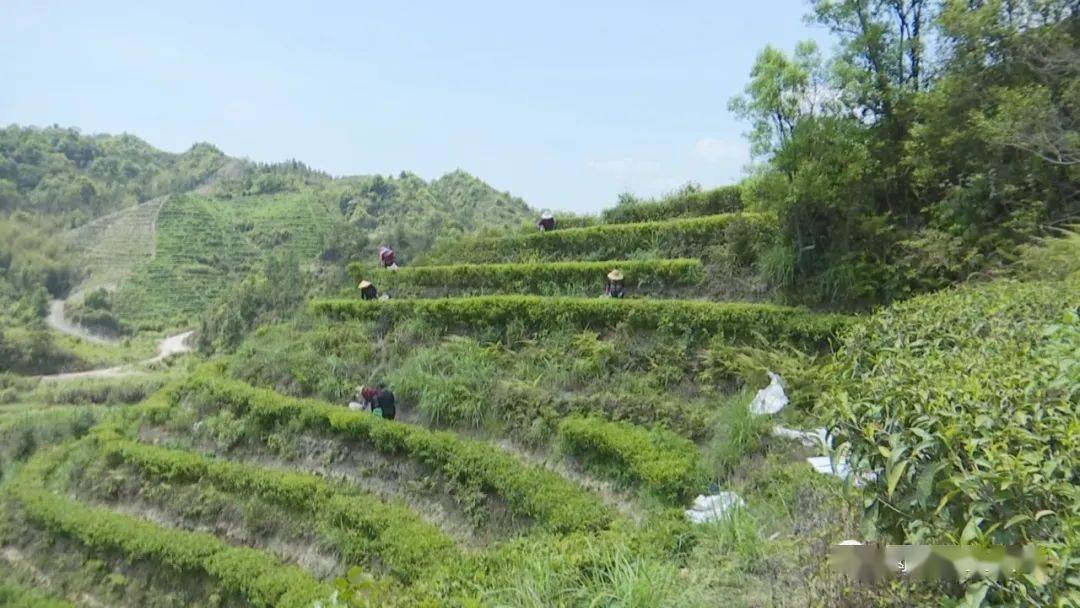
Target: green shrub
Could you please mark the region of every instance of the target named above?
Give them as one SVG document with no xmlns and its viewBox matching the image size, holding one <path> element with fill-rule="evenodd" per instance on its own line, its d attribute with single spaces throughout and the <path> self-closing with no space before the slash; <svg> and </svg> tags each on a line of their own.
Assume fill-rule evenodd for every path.
<svg viewBox="0 0 1080 608">
<path fill-rule="evenodd" d="M 1044 280 L 1052 278 L 1062 280 L 1074 275 L 1080 274 L 1080 225 L 1074 225 L 1070 229 L 1062 230 L 1057 237 L 1039 239 L 1037 242 L 1019 247 L 1019 256 L 1012 270 L 1020 277 L 1032 280 Z"/>
<path fill-rule="evenodd" d="M 543 528 L 557 532 L 599 529 L 611 523 L 613 514 L 596 496 L 544 468 L 527 464 L 487 443 L 464 439 L 452 433 L 435 431 L 350 410 L 323 402 L 285 397 L 273 391 L 255 388 L 240 382 L 226 379 L 208 369 L 193 375 L 179 392 L 219 407 L 227 407 L 264 425 L 287 423 L 296 428 L 305 428 L 334 433 L 369 444 L 373 449 L 388 455 L 399 455 L 427 464 L 450 478 L 478 486 L 482 491 L 495 493 L 504 499 L 511 513 L 533 520 Z"/>
<path fill-rule="evenodd" d="M 315 300 L 312 305 L 315 311 L 339 319 L 385 319 L 392 321 L 418 317 L 449 330 L 484 328 L 505 328 L 514 323 L 536 330 L 581 327 L 595 330 L 612 328 L 624 323 L 634 329 L 667 331 L 699 338 L 720 335 L 737 341 L 763 338 L 771 342 L 788 341 L 798 345 L 816 349 L 828 344 L 837 331 L 851 320 L 841 315 L 816 314 L 803 309 L 768 304 L 639 299 L 567 298 L 549 298 L 534 296 L 482 296 L 470 298 L 373 301 L 347 300 Z"/>
<path fill-rule="evenodd" d="M 740 186 L 734 185 L 703 191 L 692 191 L 677 194 L 658 201 L 648 201 L 644 202 L 630 201 L 602 211 L 602 218 L 607 223 L 631 223 L 655 221 L 681 217 L 707 216 L 741 211 L 743 206 Z"/>
<path fill-rule="evenodd" d="M 33 589 L 10 583 L 6 583 L 0 580 L 0 605 L 10 608 L 73 608 L 73 605 L 65 601 L 48 597 Z"/>
<path fill-rule="evenodd" d="M 349 271 L 357 281 L 363 278 L 371 279 L 381 291 L 389 291 L 395 296 L 437 293 L 478 295 L 487 294 L 594 295 L 602 293 L 605 275 L 614 268 L 620 269 L 624 274 L 627 287 L 640 292 L 663 292 L 669 288 L 698 285 L 705 277 L 705 270 L 700 260 L 688 259 L 625 261 L 568 262 L 431 266 L 402 267 L 395 271 L 379 271 L 373 274 L 362 264 L 352 264 Z"/>
<path fill-rule="evenodd" d="M 561 423 L 558 430 L 560 446 L 563 450 L 580 458 L 588 465 L 627 481 L 641 483 L 644 487 L 664 500 L 677 503 L 685 501 L 698 490 L 702 480 L 697 447 L 690 441 L 663 429 L 649 429 L 622 422 L 608 422 L 594 417 L 569 417 Z"/>
<path fill-rule="evenodd" d="M 379 560 L 396 576 L 407 581 L 417 578 L 436 565 L 454 562 L 455 551 L 452 541 L 433 526 L 423 521 L 406 506 L 385 502 L 372 495 L 347 492 L 318 476 L 256 467 L 206 457 L 199 454 L 147 445 L 125 439 L 106 430 L 97 434 L 105 453 L 143 471 L 146 475 L 172 483 L 208 482 L 223 491 L 244 496 L 254 495 L 344 531 L 346 555 L 351 559 Z"/>
<path fill-rule="evenodd" d="M 164 386 L 167 379 L 159 375 L 146 375 L 115 378 L 93 378 L 41 385 L 31 394 L 46 403 L 59 404 L 129 404 L 141 401 Z"/>
<path fill-rule="evenodd" d="M 838 440 L 850 447 L 854 467 L 881 473 L 868 488 L 870 498 L 867 516 L 885 535 L 911 543 L 1041 543 L 1064 559 L 1056 584 L 1078 574 L 1080 564 L 1075 560 L 1080 526 L 1080 487 L 1076 476 L 1080 466 L 1080 358 L 1080 280 L 1068 282 L 1016 282 L 1008 280 L 956 288 L 893 305 L 857 325 L 848 333 L 831 374 L 840 384 L 821 399 L 821 408 L 833 418 Z M 1010 586 L 1023 584 L 1014 578 Z"/>
<path fill-rule="evenodd" d="M 624 259 L 636 252 L 647 251 L 660 252 L 661 257 L 695 257 L 704 249 L 723 244 L 729 227 L 738 224 L 747 224 L 747 230 L 756 235 L 756 241 L 761 243 L 770 242 L 776 230 L 776 219 L 770 215 L 753 213 L 733 213 L 705 217 L 629 224 L 612 224 L 542 233 L 519 234 L 496 238 L 461 239 L 431 254 L 426 263 L 498 263 L 505 262 L 595 260 Z"/>
<path fill-rule="evenodd" d="M 53 466 L 56 452 L 44 454 L 28 463 L 9 487 L 11 496 L 28 518 L 53 533 L 71 537 L 93 551 L 119 554 L 132 561 L 151 560 L 178 571 L 202 572 L 216 579 L 224 590 L 239 595 L 258 608 L 283 607 L 310 608 L 314 602 L 328 599 L 331 593 L 329 589 L 295 566 L 285 566 L 264 552 L 246 548 L 231 547 L 211 534 L 166 528 L 139 518 L 96 507 L 88 507 L 46 490 L 43 481 Z"/>
</svg>

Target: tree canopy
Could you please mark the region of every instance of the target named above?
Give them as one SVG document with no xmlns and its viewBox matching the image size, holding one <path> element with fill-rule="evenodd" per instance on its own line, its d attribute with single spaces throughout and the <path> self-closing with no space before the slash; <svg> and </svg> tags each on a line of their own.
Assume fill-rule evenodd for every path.
<svg viewBox="0 0 1080 608">
<path fill-rule="evenodd" d="M 1080 216 L 1080 131 L 1077 124 L 1080 95 L 1080 17 L 1077 4 L 1066 0 L 943 0 L 813 0 L 808 20 L 825 26 L 839 41 L 834 55 L 825 59 L 812 43 L 800 43 L 791 56 L 769 46 L 759 55 L 744 94 L 733 100 L 730 107 L 750 122 L 753 152 L 764 161 L 747 184 L 746 200 L 778 212 L 784 227 L 782 239 L 765 259 L 764 269 L 796 298 L 835 303 L 876 303 L 934 289 L 1010 259 L 1019 244 Z"/>
</svg>

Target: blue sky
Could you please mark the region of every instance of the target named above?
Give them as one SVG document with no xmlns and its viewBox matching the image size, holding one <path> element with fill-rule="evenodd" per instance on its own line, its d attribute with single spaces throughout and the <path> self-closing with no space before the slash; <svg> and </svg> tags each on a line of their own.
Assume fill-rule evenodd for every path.
<svg viewBox="0 0 1080 608">
<path fill-rule="evenodd" d="M 168 151 L 182 151 L 198 140 L 212 142 L 228 154 L 268 162 L 295 158 L 336 175 L 413 172 L 430 179 L 460 167 L 538 207 L 590 212 L 612 204 L 620 191 L 656 196 L 692 179 L 708 187 L 736 180 L 749 160 L 744 125 L 726 109 L 729 98 L 743 90 L 755 55 L 768 43 L 790 51 L 798 40 L 811 38 L 827 44 L 825 33 L 802 22 L 807 5 L 800 0 L 622 2 L 288 2 L 72 2 L 5 0 L 0 6 L 0 123 L 76 126 L 86 132 L 131 132 Z"/>
</svg>

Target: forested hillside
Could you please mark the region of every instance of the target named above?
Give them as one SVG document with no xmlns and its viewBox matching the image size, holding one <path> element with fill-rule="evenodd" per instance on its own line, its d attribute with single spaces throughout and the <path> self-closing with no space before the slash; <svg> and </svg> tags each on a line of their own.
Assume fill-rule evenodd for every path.
<svg viewBox="0 0 1080 608">
<path fill-rule="evenodd" d="M 1022 242 L 1080 217 L 1080 27 L 1075 1 L 973 2 L 815 0 L 808 18 L 832 32 L 839 43 L 835 53 L 827 56 L 812 43 L 802 43 L 790 54 L 769 46 L 759 55 L 744 94 L 733 100 L 730 108 L 750 121 L 753 150 L 766 162 L 746 183 L 745 199 L 779 214 L 783 238 L 764 257 L 763 271 L 794 296 L 846 305 L 887 301 L 942 287 L 1008 261 Z"/>
</svg>

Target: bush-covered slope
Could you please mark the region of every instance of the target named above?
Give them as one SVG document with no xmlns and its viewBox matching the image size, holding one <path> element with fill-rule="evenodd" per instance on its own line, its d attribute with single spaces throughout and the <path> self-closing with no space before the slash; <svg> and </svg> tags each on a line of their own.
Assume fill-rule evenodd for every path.
<svg viewBox="0 0 1080 608">
<path fill-rule="evenodd" d="M 602 219 L 608 223 L 626 223 L 656 221 L 684 217 L 706 216 L 738 212 L 743 209 L 740 185 L 735 185 L 706 190 L 702 190 L 694 188 L 678 192 L 659 200 L 640 201 L 631 197 L 619 201 L 619 204 L 602 212 Z"/>
<path fill-rule="evenodd" d="M 1022 282 L 1007 280 L 958 287 L 893 305 L 851 329 L 835 362 L 836 387 L 822 398 L 821 406 L 836 421 L 838 439 L 849 446 L 857 468 L 880 472 L 869 488 L 873 499 L 867 514 L 882 532 L 904 542 L 1021 544 L 1035 541 L 1052 550 L 1062 562 L 1054 587 L 1061 591 L 1066 577 L 1077 575 L 1080 517 L 1080 331 L 1080 276 L 1062 281 Z M 1036 598 L 1050 591 L 1034 590 Z"/>
<path fill-rule="evenodd" d="M 815 347 L 826 345 L 851 318 L 841 315 L 813 313 L 804 309 L 776 305 L 734 302 L 722 303 L 682 300 L 617 299 L 523 296 L 480 296 L 469 298 L 372 301 L 330 299 L 314 300 L 312 306 L 315 311 L 340 319 L 423 319 L 437 326 L 452 330 L 465 328 L 502 329 L 514 324 L 537 330 L 577 327 L 593 329 L 610 329 L 624 323 L 634 329 L 685 334 L 701 339 L 713 336 L 725 336 L 736 340 L 760 337 Z"/>
<path fill-rule="evenodd" d="M 503 237 L 462 239 L 439 248 L 423 261 L 434 264 L 594 260 L 622 259 L 644 255 L 663 258 L 686 257 L 701 257 L 718 246 L 727 246 L 733 249 L 733 257 L 737 262 L 751 263 L 757 253 L 772 237 L 776 229 L 775 219 L 766 214 L 732 213 L 705 217 L 629 224 L 614 224 L 525 234 L 517 233 Z"/>
<path fill-rule="evenodd" d="M 370 265 L 352 264 L 349 269 L 354 280 L 369 279 L 381 290 L 391 292 L 395 298 L 406 296 L 510 294 L 561 295 L 601 295 L 606 274 L 616 267 L 623 272 L 627 287 L 634 293 L 661 294 L 700 283 L 705 278 L 705 269 L 700 260 L 675 259 L 671 260 L 622 260 L 587 262 L 571 262 L 429 266 L 406 266 L 393 271 L 372 271 Z"/>
</svg>

